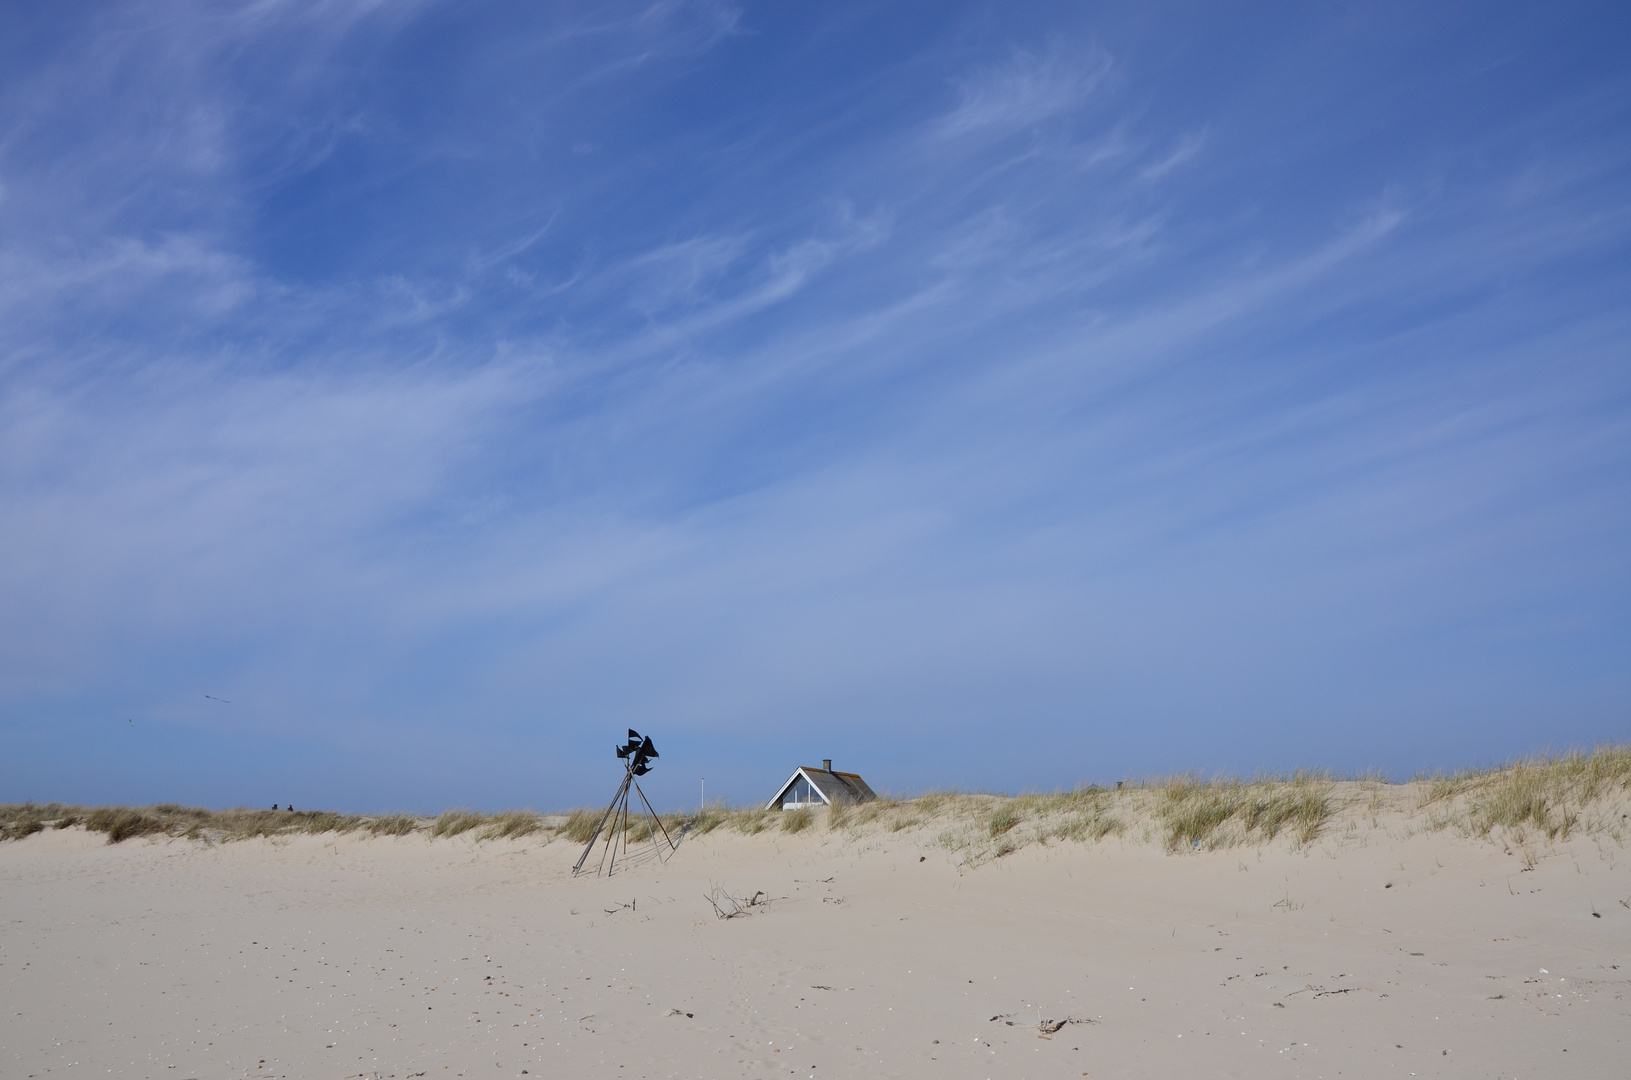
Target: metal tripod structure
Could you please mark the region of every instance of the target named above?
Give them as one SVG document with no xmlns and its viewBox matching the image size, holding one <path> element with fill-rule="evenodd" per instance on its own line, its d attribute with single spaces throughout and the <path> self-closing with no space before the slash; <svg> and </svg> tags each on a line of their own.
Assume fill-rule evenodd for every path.
<svg viewBox="0 0 1631 1080">
<path fill-rule="evenodd" d="M 625 760 L 625 774 L 611 802 L 596 827 L 579 859 L 572 869 L 574 876 L 582 872 L 603 831 L 607 833 L 596 870 L 597 877 L 602 871 L 609 877 L 614 873 L 618 850 L 621 845 L 626 860 L 629 856 L 628 834 L 631 791 L 640 798 L 643 812 L 649 820 L 649 833 L 658 862 L 665 859 L 663 848 L 656 841 L 660 832 L 670 855 L 677 848 L 639 786 L 637 778 L 650 771 L 650 760 L 659 756 L 649 736 L 642 738 L 634 729 L 629 729 L 627 743 L 616 748 L 616 756 Z"/>
</svg>

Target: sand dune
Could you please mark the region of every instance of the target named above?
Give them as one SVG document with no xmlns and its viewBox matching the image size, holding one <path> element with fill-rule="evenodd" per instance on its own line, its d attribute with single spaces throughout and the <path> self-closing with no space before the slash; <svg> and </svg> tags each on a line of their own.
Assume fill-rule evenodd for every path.
<svg viewBox="0 0 1631 1080">
<path fill-rule="evenodd" d="M 1631 880 L 1618 803 L 1598 807 L 1595 825 L 1561 840 L 1428 828 L 1421 784 L 1335 788 L 1339 809 L 1306 844 L 1294 836 L 1174 850 L 1130 796 L 1118 832 L 1076 841 L 1030 839 L 1000 856 L 983 817 L 952 828 L 904 803 L 869 822 L 832 827 L 819 814 L 806 830 L 691 834 L 665 865 L 649 861 L 611 878 L 571 878 L 577 846 L 542 833 L 509 841 L 327 833 L 211 844 L 167 837 L 114 844 L 74 827 L 0 844 L 0 1072 L 9 1077 L 789 1077 L 1614 1077 L 1631 1075 Z M 722 921 L 708 896 L 760 900 Z"/>
</svg>

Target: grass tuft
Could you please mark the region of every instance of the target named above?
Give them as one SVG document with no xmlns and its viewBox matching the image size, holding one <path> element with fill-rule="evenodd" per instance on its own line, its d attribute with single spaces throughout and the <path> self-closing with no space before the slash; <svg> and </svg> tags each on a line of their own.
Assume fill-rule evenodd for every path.
<svg viewBox="0 0 1631 1080">
<path fill-rule="evenodd" d="M 1273 840 L 1282 830 L 1291 829 L 1299 843 L 1310 843 L 1333 814 L 1332 783 L 1322 775 L 1301 772 L 1288 779 L 1260 779 L 1247 783 L 1236 780 L 1204 782 L 1190 776 L 1170 780 L 1162 790 L 1158 813 L 1166 829 L 1166 844 L 1170 851 L 1201 847 L 1210 850 L 1255 841 Z"/>
<path fill-rule="evenodd" d="M 1584 823 L 1592 833 L 1610 825 L 1612 812 L 1602 821 L 1591 815 L 1591 808 L 1631 793 L 1631 745 L 1600 747 L 1589 753 L 1576 751 L 1561 755 L 1523 759 L 1494 769 L 1423 778 L 1427 786 L 1420 800 L 1421 807 L 1438 807 L 1428 820 L 1435 829 L 1454 828 L 1471 835 L 1487 837 L 1498 829 L 1522 844 L 1532 832 L 1550 840 L 1565 840 Z"/>
<path fill-rule="evenodd" d="M 77 824 L 81 815 L 78 807 L 67 807 L 57 803 L 50 803 L 42 806 L 31 803 L 0 806 L 0 841 L 19 840 L 45 830 L 47 827 L 62 828 Z"/>
<path fill-rule="evenodd" d="M 439 815 L 430 830 L 431 836 L 436 838 L 457 836 L 486 824 L 489 820 L 486 815 L 466 809 L 450 809 Z"/>
<path fill-rule="evenodd" d="M 106 833 L 108 844 L 115 844 L 132 837 L 168 833 L 171 827 L 168 817 L 147 810 L 125 807 L 103 807 L 92 811 L 86 818 L 86 827 L 89 831 Z"/>
<path fill-rule="evenodd" d="M 724 808 L 722 802 L 714 802 L 705 806 L 696 814 L 684 821 L 689 824 L 691 832 L 701 835 L 707 835 L 727 822 L 728 812 Z"/>
<path fill-rule="evenodd" d="M 418 831 L 419 823 L 418 819 L 408 814 L 396 814 L 373 819 L 366 826 L 368 833 L 375 836 L 406 836 Z"/>
<path fill-rule="evenodd" d="M 486 827 L 479 837 L 484 840 L 521 838 L 536 833 L 545 828 L 544 820 L 540 814 L 529 810 L 505 811 L 494 815 L 487 819 Z"/>
<path fill-rule="evenodd" d="M 1023 818 L 1019 808 L 1011 802 L 996 809 L 987 819 L 987 827 L 988 835 L 993 839 L 1005 835 L 1021 822 Z"/>
<path fill-rule="evenodd" d="M 642 813 L 637 816 L 631 813 L 627 821 L 627 842 L 631 845 L 648 841 L 652 835 L 653 831 L 649 817 Z"/>
<path fill-rule="evenodd" d="M 565 838 L 576 844 L 587 844 L 594 834 L 596 828 L 604 814 L 604 810 L 597 810 L 578 808 L 570 812 L 560 831 Z"/>
</svg>

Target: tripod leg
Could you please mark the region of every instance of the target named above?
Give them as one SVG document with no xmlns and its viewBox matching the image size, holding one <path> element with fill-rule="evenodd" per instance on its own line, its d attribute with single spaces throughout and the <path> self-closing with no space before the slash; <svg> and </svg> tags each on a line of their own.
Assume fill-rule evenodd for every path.
<svg viewBox="0 0 1631 1080">
<path fill-rule="evenodd" d="M 608 877 L 615 873 L 615 864 L 623 802 L 626 798 L 626 786 L 617 806 L 614 810 L 608 835 L 607 848 L 609 855 L 609 862 L 603 856 L 603 864 Z"/>
<path fill-rule="evenodd" d="M 674 851 L 674 845 L 665 828 L 645 797 L 637 782 L 634 782 L 634 789 L 639 795 L 648 813 L 670 846 L 670 850 Z M 653 834 L 653 841 L 655 847 L 655 834 Z"/>
<path fill-rule="evenodd" d="M 617 814 L 614 818 L 614 839 L 611 845 L 611 857 L 607 870 L 607 877 L 612 876 L 615 871 L 615 864 L 619 843 L 627 857 L 627 822 L 628 788 L 625 784 L 622 796 L 622 801 Z"/>
<path fill-rule="evenodd" d="M 597 825 L 579 859 L 572 869 L 573 875 L 579 873 L 588 855 L 593 849 L 607 821 L 611 817 L 620 797 L 624 794 L 625 788 L 632 778 L 626 775 L 611 803 Z"/>
<path fill-rule="evenodd" d="M 617 795 L 612 795 L 612 802 L 605 813 L 600 815 L 600 824 L 595 826 L 594 834 L 590 835 L 589 842 L 584 845 L 584 854 L 577 856 L 577 865 L 572 867 L 572 874 L 577 874 L 589 857 L 589 853 L 595 851 L 595 840 L 599 840 L 610 818 L 617 807 L 618 799 L 623 798 L 623 789 L 632 780 L 626 774 L 617 789 Z M 602 849 L 600 853 L 600 862 L 603 866 L 607 857 Z M 601 873 L 598 865 L 594 873 Z"/>
<path fill-rule="evenodd" d="M 661 846 L 657 843 L 657 831 L 661 829 L 666 840 L 667 836 L 666 830 L 652 809 L 642 790 L 636 786 L 636 790 L 639 794 L 645 807 L 645 811 L 651 822 L 649 829 L 650 838 L 653 844 L 654 854 L 661 864 L 663 860 L 663 854 Z"/>
<path fill-rule="evenodd" d="M 619 806 L 626 800 L 628 784 L 633 780 L 630 774 L 625 779 L 614 799 L 610 812 L 611 820 L 611 825 L 597 870 L 597 874 L 607 869 L 607 854 L 612 851 L 615 838 Z"/>
</svg>

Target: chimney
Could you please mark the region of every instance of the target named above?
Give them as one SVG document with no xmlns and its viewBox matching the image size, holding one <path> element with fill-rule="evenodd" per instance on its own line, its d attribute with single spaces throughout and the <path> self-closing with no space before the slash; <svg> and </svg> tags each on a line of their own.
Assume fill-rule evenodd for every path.
<svg viewBox="0 0 1631 1080">
<path fill-rule="evenodd" d="M 823 771 L 832 772 L 832 759 L 823 759 Z"/>
</svg>

